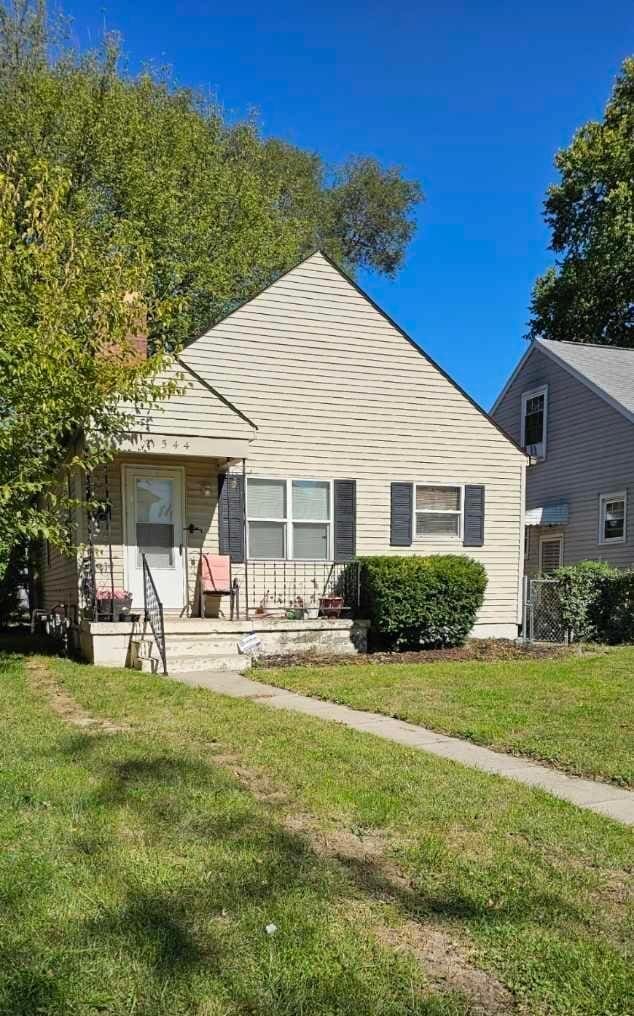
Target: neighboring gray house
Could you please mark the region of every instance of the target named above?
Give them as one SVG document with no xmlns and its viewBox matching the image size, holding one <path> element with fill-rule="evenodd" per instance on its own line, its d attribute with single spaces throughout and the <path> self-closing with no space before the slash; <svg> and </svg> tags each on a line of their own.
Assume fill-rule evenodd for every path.
<svg viewBox="0 0 634 1016">
<path fill-rule="evenodd" d="M 491 410 L 494 420 L 530 454 L 532 463 L 526 472 L 525 565 L 527 574 L 551 571 L 560 565 L 591 559 L 607 561 L 622 568 L 634 565 L 634 521 L 630 518 L 634 488 L 634 349 L 537 339 L 527 350 Z"/>
</svg>

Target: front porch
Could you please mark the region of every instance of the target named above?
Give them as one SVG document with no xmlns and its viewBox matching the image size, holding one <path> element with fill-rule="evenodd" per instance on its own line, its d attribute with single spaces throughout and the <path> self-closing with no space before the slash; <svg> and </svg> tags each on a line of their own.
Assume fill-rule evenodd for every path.
<svg viewBox="0 0 634 1016">
<path fill-rule="evenodd" d="M 133 667 L 151 672 L 173 673 L 198 669 L 247 669 L 252 653 L 262 655 L 302 652 L 354 653 L 367 647 L 367 623 L 356 621 L 359 605 L 359 567 L 356 561 L 263 559 L 248 559 L 245 515 L 232 511 L 232 533 L 227 537 L 222 500 L 231 496 L 234 483 L 244 487 L 245 463 L 232 460 L 123 455 L 92 478 L 92 495 L 104 504 L 103 512 L 89 516 L 87 545 L 81 565 L 80 598 L 76 643 L 83 657 L 96 664 Z M 200 574 L 204 555 L 221 555 L 234 548 L 227 589 L 218 594 L 201 591 Z M 240 645 L 249 634 L 252 646 Z"/>
<path fill-rule="evenodd" d="M 167 672 L 171 674 L 199 670 L 221 670 L 244 671 L 251 666 L 253 655 L 281 655 L 301 652 L 351 654 L 367 650 L 367 621 L 348 618 L 323 618 L 296 620 L 283 617 L 261 618 L 255 616 L 248 620 L 182 618 L 164 615 L 164 641 Z M 83 620 L 79 627 L 79 648 L 83 657 L 96 665 L 133 668 L 152 673 L 162 673 L 163 659 L 151 626 L 141 617 L 138 621 L 110 622 Z M 254 650 L 241 652 L 239 646 L 248 637 L 255 639 Z"/>
</svg>

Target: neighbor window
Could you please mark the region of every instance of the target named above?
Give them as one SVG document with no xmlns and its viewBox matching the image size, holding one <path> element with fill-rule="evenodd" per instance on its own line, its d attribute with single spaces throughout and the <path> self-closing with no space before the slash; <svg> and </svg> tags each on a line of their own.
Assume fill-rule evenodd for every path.
<svg viewBox="0 0 634 1016">
<path fill-rule="evenodd" d="M 540 552 L 539 556 L 540 572 L 546 574 L 554 571 L 562 565 L 563 561 L 563 537 L 560 535 L 549 537 L 542 537 L 540 540 Z"/>
<path fill-rule="evenodd" d="M 248 556 L 253 559 L 325 560 L 330 557 L 331 539 L 331 481 L 311 480 L 272 480 L 248 477 L 247 484 Z"/>
<path fill-rule="evenodd" d="M 600 544 L 615 543 L 623 543 L 626 539 L 626 492 L 621 492 L 616 494 L 600 495 L 600 513 L 599 540 Z"/>
<path fill-rule="evenodd" d="M 546 453 L 547 411 L 548 395 L 547 386 L 536 389 L 522 394 L 521 445 L 530 455 L 544 460 Z"/>
<path fill-rule="evenodd" d="M 422 539 L 433 537 L 441 538 L 446 537 L 460 537 L 462 525 L 462 488 L 458 486 L 438 486 L 416 485 L 415 492 L 415 529 L 416 537 Z"/>
</svg>

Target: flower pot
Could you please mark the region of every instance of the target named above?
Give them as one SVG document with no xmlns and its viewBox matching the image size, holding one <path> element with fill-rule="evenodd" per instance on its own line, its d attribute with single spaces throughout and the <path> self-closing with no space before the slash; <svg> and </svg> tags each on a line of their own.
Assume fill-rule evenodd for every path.
<svg viewBox="0 0 634 1016">
<path fill-rule="evenodd" d="M 344 605 L 343 597 L 337 596 L 320 597 L 320 610 L 322 614 L 327 617 L 339 617 Z"/>
<path fill-rule="evenodd" d="M 317 619 L 319 616 L 319 606 L 311 606 L 306 608 L 305 609 L 305 614 L 308 619 Z"/>
</svg>

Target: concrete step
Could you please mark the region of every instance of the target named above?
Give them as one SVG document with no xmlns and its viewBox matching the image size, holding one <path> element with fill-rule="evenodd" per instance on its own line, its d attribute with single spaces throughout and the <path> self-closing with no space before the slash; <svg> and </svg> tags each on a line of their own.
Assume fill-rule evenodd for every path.
<svg viewBox="0 0 634 1016">
<path fill-rule="evenodd" d="M 251 667 L 251 659 L 248 655 L 234 654 L 224 654 L 209 652 L 204 656 L 182 655 L 167 656 L 168 673 L 188 672 L 198 670 L 206 670 L 243 672 Z"/>
<path fill-rule="evenodd" d="M 169 674 L 198 671 L 223 671 L 242 672 L 248 669 L 252 663 L 249 656 L 237 654 L 225 654 L 208 652 L 204 655 L 171 655 L 167 652 L 167 668 Z M 136 662 L 136 669 L 146 673 L 162 673 L 162 666 L 157 654 L 150 657 L 139 657 Z"/>
</svg>

